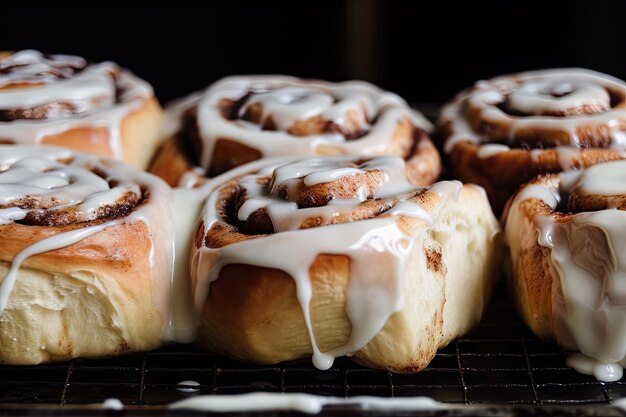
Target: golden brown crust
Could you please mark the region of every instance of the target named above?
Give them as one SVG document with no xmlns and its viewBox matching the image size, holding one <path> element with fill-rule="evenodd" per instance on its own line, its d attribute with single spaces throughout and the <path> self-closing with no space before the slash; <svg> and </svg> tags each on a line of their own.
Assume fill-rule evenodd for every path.
<svg viewBox="0 0 626 417">
<path fill-rule="evenodd" d="M 159 145 L 159 135 L 161 119 L 161 109 L 156 99 L 152 98 L 145 101 L 141 107 L 125 116 L 122 122 L 120 134 L 123 158 L 125 162 L 138 168 L 143 169 L 147 167 L 150 160 Z M 100 156 L 111 158 L 115 156 L 110 137 L 111 133 L 106 127 L 79 127 L 58 133 L 42 136 L 41 144 L 63 147 Z"/>
<path fill-rule="evenodd" d="M 554 211 L 539 199 L 532 199 L 524 202 L 519 206 L 524 218 L 521 229 L 515 232 L 520 236 L 517 265 L 513 266 L 514 271 L 511 284 L 511 288 L 517 309 L 524 320 L 534 333 L 543 339 L 549 341 L 555 341 L 552 303 L 554 282 L 556 278 L 552 269 L 551 256 L 551 249 L 538 245 L 539 232 L 534 220 L 536 216 L 554 216 Z M 550 177 L 545 176 L 540 182 L 547 183 Z"/>
<path fill-rule="evenodd" d="M 461 142 L 454 147 L 450 156 L 450 167 L 453 178 L 458 178 L 465 182 L 472 183 L 482 186 L 486 191 L 495 213 L 501 213 L 508 199 L 516 191 L 519 186 L 540 174 L 560 172 L 564 170 L 563 162 L 559 155 L 559 150 L 553 149 L 513 149 L 484 158 L 479 157 L 480 145 L 468 142 Z M 567 154 L 568 169 L 582 169 L 603 162 L 618 160 L 626 158 L 624 153 L 615 149 L 580 149 Z"/>
</svg>

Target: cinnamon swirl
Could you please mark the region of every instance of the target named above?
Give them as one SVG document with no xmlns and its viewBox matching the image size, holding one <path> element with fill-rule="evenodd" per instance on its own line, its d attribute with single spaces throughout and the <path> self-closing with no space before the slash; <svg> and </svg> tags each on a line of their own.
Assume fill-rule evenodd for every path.
<svg viewBox="0 0 626 417">
<path fill-rule="evenodd" d="M 626 85 L 623 81 L 607 75 L 584 69 L 555 69 L 509 75 L 479 82 L 473 87 L 461 93 L 443 108 L 439 124 L 445 141 L 445 151 L 450 154 L 451 169 L 454 176 L 464 181 L 478 184 L 484 187 L 496 212 L 500 212 L 507 200 L 520 185 L 537 175 L 587 167 L 599 162 L 625 158 L 626 136 Z"/>
<path fill-rule="evenodd" d="M 457 182 L 440 182 L 428 188 L 417 187 L 407 182 L 403 160 L 398 157 L 361 158 L 357 157 L 327 157 L 291 161 L 260 161 L 214 180 L 191 247 L 191 275 L 195 304 L 202 317 L 197 344 L 211 351 L 254 363 L 269 364 L 313 355 L 313 364 L 326 370 L 337 356 L 350 355 L 354 360 L 367 366 L 399 372 L 416 372 L 426 367 L 438 349 L 471 328 L 480 318 L 494 279 L 499 273 L 497 250 L 493 242 L 499 229 L 482 189 Z"/>
<path fill-rule="evenodd" d="M 0 329 L 0 364 L 34 364 L 83 357 L 93 358 L 156 348 L 167 329 L 174 234 L 172 219 L 171 190 L 161 179 L 122 163 L 54 147 L 0 146 Z"/>
<path fill-rule="evenodd" d="M 138 168 L 145 169 L 157 146 L 160 135 L 160 124 L 161 110 L 149 84 L 111 62 L 90 64 L 81 57 L 62 55 L 47 55 L 33 50 L 25 50 L 20 52 L 0 54 L 0 143 L 22 144 L 44 144 L 60 146 L 126 161 Z"/>
<path fill-rule="evenodd" d="M 172 137 L 163 147 L 153 163 L 152 171 L 174 186 L 179 184 L 181 177 L 195 166 L 204 174 L 212 177 L 238 166 L 265 157 L 327 155 L 399 156 L 405 158 L 410 181 L 419 185 L 429 185 L 439 176 L 441 160 L 428 135 L 431 129 L 430 123 L 395 94 L 385 92 L 370 84 L 356 81 L 337 83 L 280 76 L 228 77 L 217 82 L 204 91 L 196 93 L 168 107 L 166 129 Z"/>
<path fill-rule="evenodd" d="M 570 356 L 567 362 L 581 372 L 594 375 L 600 380 L 613 381 L 622 378 L 622 368 L 626 363 L 626 288 L 623 281 L 626 276 L 626 161 L 616 161 L 595 165 L 585 170 L 539 176 L 523 187 L 511 200 L 506 217 L 506 236 L 510 249 L 512 265 L 510 276 L 518 309 L 523 318 L 532 330 L 544 339 L 557 342 L 566 349 L 581 352 Z"/>
</svg>

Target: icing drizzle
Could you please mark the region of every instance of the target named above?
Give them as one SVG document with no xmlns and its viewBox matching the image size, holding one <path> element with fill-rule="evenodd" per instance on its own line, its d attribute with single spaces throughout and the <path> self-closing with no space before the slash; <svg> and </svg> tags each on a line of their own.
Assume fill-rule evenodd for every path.
<svg viewBox="0 0 626 417">
<path fill-rule="evenodd" d="M 141 107 L 145 100 L 153 97 L 153 91 L 149 84 L 111 62 L 88 64 L 80 57 L 61 55 L 45 55 L 33 50 L 24 50 L 0 60 L 0 111 L 29 109 L 35 106 L 66 104 L 61 110 L 57 109 L 49 113 L 46 118 L 30 120 L 26 118 L 0 122 L 0 139 L 7 140 L 23 145 L 41 142 L 46 137 L 74 129 L 88 127 L 105 127 L 109 135 L 109 141 L 114 158 L 122 160 L 121 131 L 121 123 L 127 115 Z M 32 84 L 26 88 L 10 89 L 2 89 L 13 84 Z"/>
<path fill-rule="evenodd" d="M 203 145 L 199 163 L 206 171 L 212 160 L 216 142 L 221 138 L 229 138 L 260 151 L 263 156 L 315 155 L 320 154 L 385 155 L 393 133 L 400 121 L 408 118 L 414 126 L 427 131 L 433 130 L 431 124 L 419 113 L 410 109 L 400 97 L 392 93 L 385 92 L 368 83 L 357 81 L 337 83 L 299 79 L 285 76 L 241 76 L 222 79 L 202 92 L 196 93 L 169 106 L 166 127 L 167 134 L 173 134 L 179 130 L 183 113 L 197 106 L 197 125 Z M 240 103 L 239 111 L 233 119 L 224 116 L 221 106 L 225 100 Z M 299 128 L 298 123 L 313 119 L 320 123 L 322 128 L 303 131 Z M 245 118 L 251 113 L 255 113 L 254 123 Z"/>
<path fill-rule="evenodd" d="M 624 105 L 626 94 L 626 85 L 623 81 L 605 74 L 589 70 L 572 68 L 528 72 L 499 77 L 486 81 L 480 81 L 472 88 L 461 93 L 442 110 L 441 124 L 448 125 L 449 133 L 445 143 L 445 151 L 450 153 L 459 142 L 465 141 L 491 147 L 483 154 L 494 155 L 496 149 L 488 143 L 496 141 L 511 146 L 536 130 L 553 132 L 567 138 L 567 143 L 562 144 L 577 148 L 584 147 L 581 131 L 590 126 L 603 126 L 606 130 L 610 147 L 622 150 L 626 147 L 626 109 Z M 481 122 L 481 126 L 490 126 L 496 128 L 496 137 L 489 128 L 481 132 L 477 122 L 471 123 L 470 118 L 475 118 Z M 503 146 L 496 150 L 503 152 L 509 150 Z M 615 96 L 621 104 L 614 104 Z M 572 168 L 564 165 L 563 169 Z"/>
</svg>

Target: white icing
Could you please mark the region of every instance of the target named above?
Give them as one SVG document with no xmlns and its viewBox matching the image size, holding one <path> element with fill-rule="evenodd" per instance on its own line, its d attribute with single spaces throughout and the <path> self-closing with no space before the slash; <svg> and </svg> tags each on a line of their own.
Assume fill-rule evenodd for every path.
<svg viewBox="0 0 626 417">
<path fill-rule="evenodd" d="M 132 213 L 122 218 L 57 234 L 38 241 L 25 248 L 14 257 L 8 274 L 3 278 L 0 287 L 0 315 L 5 308 L 10 308 L 10 295 L 20 267 L 28 257 L 41 253 L 55 250 L 75 243 L 107 228 L 126 223 L 143 222 L 149 229 L 151 240 L 150 264 L 154 287 L 152 296 L 165 321 L 163 332 L 164 336 L 170 332 L 167 328 L 170 305 L 169 297 L 173 263 L 173 242 L 174 232 L 172 222 L 161 220 L 172 218 L 171 191 L 163 181 L 156 177 L 121 163 L 53 147 L 44 148 L 13 146 L 0 146 L 0 205 L 27 195 L 50 204 L 52 210 L 63 208 L 75 210 L 80 221 L 93 218 L 94 209 L 102 204 L 93 201 L 102 195 L 104 203 L 113 203 L 129 189 L 147 199 L 133 209 Z M 0 223 L 12 223 L 23 218 L 31 209 L 0 209 Z M 106 181 L 92 173 L 94 169 L 106 174 Z M 21 196 L 15 193 L 20 189 L 26 191 Z M 115 187 L 109 189 L 109 183 L 116 183 Z M 24 188 L 22 181 L 28 183 Z M 72 161 L 65 164 L 60 161 Z"/>
<path fill-rule="evenodd" d="M 623 375 L 623 368 L 626 364 L 623 360 L 621 364 L 607 363 L 602 363 L 595 359 L 578 352 L 569 355 L 566 361 L 567 365 L 573 368 L 578 372 L 587 375 L 593 376 L 600 381 L 607 382 L 612 382 L 619 381 Z"/>
<path fill-rule="evenodd" d="M 102 408 L 106 410 L 109 410 L 120 411 L 124 409 L 124 405 L 123 404 L 119 399 L 115 398 L 107 398 L 102 404 Z"/>
<path fill-rule="evenodd" d="M 382 328 L 392 314 L 402 308 L 402 278 L 414 238 L 405 234 L 398 225 L 397 216 L 413 217 L 430 225 L 448 198 L 456 198 L 461 187 L 460 182 L 441 182 L 425 191 L 439 194 L 438 207 L 423 207 L 415 200 L 407 200 L 419 191 L 396 173 L 403 172 L 404 160 L 392 157 L 378 158 L 354 167 L 357 158 L 331 157 L 325 159 L 314 158 L 284 165 L 268 164 L 255 175 L 250 173 L 242 178 L 242 185 L 255 203 L 241 206 L 244 213 L 238 213 L 239 218 L 245 218 L 257 208 L 266 207 L 270 215 L 275 229 L 281 232 L 235 243 L 215 249 L 204 246 L 191 253 L 191 267 L 192 281 L 196 283 L 194 297 L 197 310 L 202 311 L 211 283 L 218 278 L 222 267 L 229 264 L 247 264 L 283 270 L 293 277 L 312 346 L 314 366 L 328 370 L 336 357 L 353 353 L 364 347 Z M 322 227 L 297 229 L 302 219 L 315 216 L 328 217 L 356 207 L 344 204 L 300 209 L 289 201 L 278 199 L 274 190 L 281 185 L 287 186 L 314 173 L 317 168 L 323 173 L 313 181 L 332 181 L 346 174 L 346 166 L 361 171 L 383 171 L 385 180 L 380 183 L 372 198 L 387 198 L 393 190 L 400 190 L 404 193 L 396 197 L 399 203 L 395 208 L 374 218 Z M 309 309 L 312 294 L 308 270 L 319 254 L 341 254 L 350 257 L 350 279 L 347 292 L 346 313 L 352 325 L 352 331 L 348 342 L 327 352 L 320 352 L 315 339 Z M 204 233 L 216 222 L 222 222 L 215 210 L 219 194 L 219 186 L 225 181 L 215 179 L 215 187 L 209 194 L 203 215 Z M 271 185 L 259 186 L 257 180 L 273 172 Z M 366 199 L 358 192 L 359 199 L 349 201 L 355 205 Z M 299 251 L 293 251 L 294 242 L 298 242 Z M 380 280 L 381 275 L 391 279 Z M 332 167 L 340 172 L 335 175 Z"/>
<path fill-rule="evenodd" d="M 400 97 L 364 82 L 354 81 L 333 84 L 321 81 L 306 81 L 284 76 L 250 76 L 246 77 L 229 77 L 217 82 L 203 92 L 196 93 L 168 107 L 165 132 L 170 135 L 178 131 L 181 115 L 189 108 L 197 106 L 199 132 L 204 145 L 200 164 L 206 171 L 212 159 L 215 144 L 219 138 L 229 138 L 260 151 L 263 156 L 313 155 L 330 152 L 343 154 L 384 155 L 394 131 L 401 120 L 408 118 L 416 126 L 430 132 L 433 126 L 420 114 L 410 109 Z M 318 116 L 325 120 L 342 125 L 347 117 L 365 131 L 365 135 L 356 140 L 347 140 L 339 133 L 314 134 L 305 136 L 296 136 L 286 132 L 295 122 Z M 228 120 L 223 117 L 218 106 L 223 99 L 238 100 L 251 91 L 255 93 L 242 105 L 241 116 L 252 104 L 261 104 L 263 109 L 262 121 L 271 116 L 278 130 L 274 131 L 261 130 L 259 125 L 242 120 Z"/>
<path fill-rule="evenodd" d="M 511 108 L 527 114 L 534 114 L 539 115 L 549 112 L 553 112 L 566 111 L 572 108 L 579 107 L 585 105 L 598 106 L 605 109 L 610 108 L 610 97 L 607 91 L 602 87 L 587 81 L 580 81 L 568 82 L 549 78 L 543 80 L 525 83 L 513 91 L 508 96 L 508 101 Z"/>
<path fill-rule="evenodd" d="M 595 165 L 584 170 L 577 180 L 571 187 L 580 190 L 587 194 L 601 195 L 608 196 L 626 194 L 626 169 L 623 169 L 624 165 L 618 162 Z"/>
<path fill-rule="evenodd" d="M 608 75 L 589 70 L 572 68 L 536 71 L 504 76 L 487 81 L 480 81 L 472 88 L 461 93 L 449 104 L 442 109 L 441 123 L 448 125 L 451 133 L 443 147 L 449 154 L 458 142 L 466 141 L 482 145 L 490 141 L 489 135 L 476 132 L 468 122 L 466 113 L 468 105 L 477 110 L 476 115 L 479 119 L 498 126 L 508 125 L 508 136 L 497 139 L 509 141 L 509 145 L 514 143 L 518 132 L 538 129 L 558 132 L 568 137 L 571 145 L 578 147 L 580 142 L 578 129 L 584 126 L 597 125 L 606 125 L 611 141 L 611 147 L 626 150 L 626 110 L 623 106 L 611 109 L 608 91 L 612 91 L 623 98 L 626 94 L 626 85 L 623 81 Z M 584 105 L 597 106 L 601 111 L 594 114 L 572 114 L 565 117 L 544 115 L 547 112 L 565 111 Z M 514 110 L 524 112 L 526 116 L 515 116 L 508 114 L 496 106 L 505 102 Z M 551 93 L 566 94 L 560 97 L 553 97 Z"/>
<path fill-rule="evenodd" d="M 439 410 L 443 408 L 441 404 L 428 397 L 391 398 L 360 396 L 346 398 L 319 396 L 309 394 L 293 393 L 288 394 L 278 393 L 249 393 L 251 394 L 199 396 L 179 401 L 169 405 L 170 409 L 194 410 L 209 412 L 237 412 L 260 411 L 277 411 L 282 410 L 295 411 L 310 414 L 318 414 L 326 407 L 330 407 L 342 409 L 354 409 L 366 411 L 428 411 Z"/>
<path fill-rule="evenodd" d="M 190 380 L 186 380 L 179 382 L 177 385 L 177 389 L 182 392 L 192 394 L 190 393 L 195 393 L 200 391 L 200 383 L 196 381 Z"/>
<path fill-rule="evenodd" d="M 621 378 L 621 368 L 626 362 L 626 237 L 626 212 L 610 208 L 605 210 L 575 213 L 569 221 L 556 221 L 554 216 L 536 215 L 533 219 L 538 231 L 538 244 L 550 249 L 552 266 L 558 278 L 559 290 L 552 290 L 562 293 L 562 301 L 556 301 L 553 310 L 557 311 L 557 305 L 563 304 L 563 312 L 556 314 L 555 323 L 557 338 L 562 345 L 582 353 L 571 357 L 568 363 L 581 372 L 595 376 L 601 380 L 611 381 Z M 624 189 L 623 183 L 626 176 L 626 161 L 617 161 L 595 166 L 584 171 L 564 174 L 559 188 L 561 193 L 581 192 L 588 195 L 612 195 Z M 532 198 L 542 200 L 555 210 L 560 200 L 558 187 L 535 184 L 526 187 L 515 197 L 506 224 L 506 235 L 511 251 L 514 268 L 519 268 L 517 257 L 520 250 L 518 233 L 524 220 L 524 214 L 519 207 L 522 202 Z"/>
<path fill-rule="evenodd" d="M 509 146 L 501 144 L 487 144 L 480 147 L 477 154 L 478 158 L 482 159 L 486 159 L 496 155 L 510 150 L 511 148 Z"/>
<path fill-rule="evenodd" d="M 77 66 L 85 65 L 83 58 L 61 55 L 54 55 L 48 58 L 35 51 L 28 50 L 16 53 L 9 58 L 0 61 L 0 68 L 16 64 L 26 64 L 17 71 L 13 71 L 6 75 L 0 75 L 0 86 L 23 81 L 43 83 L 31 88 L 0 90 L 0 109 L 10 109 L 27 108 L 47 103 L 68 102 L 75 106 L 77 112 L 66 117 L 58 117 L 54 115 L 44 120 L 30 120 L 22 119 L 5 122 L 0 122 L 0 139 L 6 139 L 22 145 L 39 143 L 46 137 L 74 129 L 89 127 L 99 127 L 106 128 L 109 136 L 109 142 L 114 158 L 122 160 L 121 125 L 126 116 L 140 108 L 146 100 L 153 97 L 153 91 L 149 84 L 111 62 L 89 65 L 83 70 L 75 74 L 66 73 L 67 79 L 36 75 L 43 69 L 48 69 L 56 63 L 73 63 Z M 116 83 L 123 93 L 116 103 Z M 117 73 L 115 83 L 111 75 L 113 72 Z"/>
<path fill-rule="evenodd" d="M 203 201 L 203 194 L 200 190 L 179 188 L 174 190 L 174 219 L 175 243 L 174 268 L 172 278 L 172 288 L 171 313 L 169 319 L 168 333 L 164 339 L 182 343 L 190 343 L 195 340 L 198 323 L 198 318 L 190 301 L 191 293 L 189 278 L 189 253 L 192 241 L 193 231 L 200 213 Z"/>
</svg>

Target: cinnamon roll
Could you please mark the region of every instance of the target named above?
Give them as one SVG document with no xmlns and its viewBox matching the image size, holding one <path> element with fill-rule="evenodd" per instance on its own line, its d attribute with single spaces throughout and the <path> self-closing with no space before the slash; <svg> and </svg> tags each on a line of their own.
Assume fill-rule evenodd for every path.
<svg viewBox="0 0 626 417">
<path fill-rule="evenodd" d="M 445 143 L 445 150 L 450 156 L 452 174 L 463 181 L 476 183 L 484 187 L 496 212 L 500 212 L 507 200 L 519 186 L 537 175 L 587 167 L 599 162 L 624 159 L 626 143 L 626 85 L 623 81 L 607 75 L 584 69 L 555 69 L 509 75 L 478 82 L 474 87 L 462 92 L 443 108 L 439 123 Z"/>
<path fill-rule="evenodd" d="M 0 322 L 0 364 L 34 364 L 83 357 L 93 358 L 158 348 L 168 323 L 174 232 L 172 225 L 171 189 L 157 177 L 135 169 L 123 163 L 53 147 L 0 146 Z"/>
<path fill-rule="evenodd" d="M 267 364 L 312 356 L 314 365 L 321 369 L 329 369 L 335 357 L 347 355 L 366 366 L 404 373 L 416 372 L 426 367 L 438 349 L 471 328 L 480 318 L 493 282 L 499 273 L 497 249 L 494 243 L 499 227 L 482 189 L 455 181 L 438 183 L 428 188 L 414 186 L 406 180 L 404 161 L 398 157 L 363 159 L 359 157 L 328 157 L 297 160 L 293 162 L 259 161 L 213 181 L 191 248 L 191 285 L 196 309 L 202 315 L 197 343 L 208 350 L 246 361 Z"/>
<path fill-rule="evenodd" d="M 612 381 L 622 378 L 622 368 L 626 363 L 626 287 L 624 283 L 626 272 L 626 161 L 614 161 L 592 166 L 584 170 L 539 176 L 524 186 L 510 202 L 506 216 L 505 234 L 510 247 L 511 263 L 510 277 L 518 309 L 524 320 L 535 333 L 544 339 L 557 342 L 566 349 L 580 352 L 568 357 L 568 363 L 583 373 L 595 375 L 599 380 Z"/>
<path fill-rule="evenodd" d="M 145 169 L 159 143 L 161 110 L 149 84 L 111 62 L 92 64 L 77 56 L 43 54 L 32 49 L 18 52 L 0 54 L 0 142 L 20 145 L 41 144 L 60 146 L 122 160 L 141 169 Z"/>
<path fill-rule="evenodd" d="M 430 123 L 395 94 L 383 91 L 368 83 L 355 81 L 336 83 L 314 80 L 304 80 L 283 76 L 249 76 L 245 77 L 228 77 L 217 82 L 204 91 L 196 93 L 168 107 L 166 129 L 171 137 L 164 145 L 153 162 L 152 171 L 174 186 L 179 184 L 181 177 L 196 166 L 202 174 L 212 177 L 248 162 L 265 157 L 332 155 L 399 156 L 405 159 L 410 181 L 418 185 L 429 185 L 439 176 L 441 160 L 428 135 L 431 129 Z"/>
</svg>

